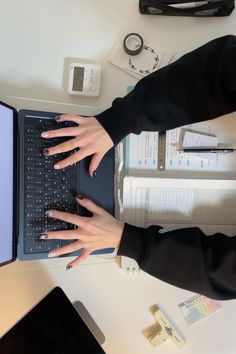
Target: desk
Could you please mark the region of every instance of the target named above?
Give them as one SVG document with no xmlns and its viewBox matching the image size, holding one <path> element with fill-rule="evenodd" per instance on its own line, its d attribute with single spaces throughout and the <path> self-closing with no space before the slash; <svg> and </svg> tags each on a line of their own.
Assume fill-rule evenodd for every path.
<svg viewBox="0 0 236 354">
<path fill-rule="evenodd" d="M 138 32 L 147 37 L 157 45 L 168 46 L 175 53 L 189 51 L 209 40 L 228 33 L 236 34 L 236 11 L 228 18 L 210 18 L 206 19 L 145 16 L 138 14 L 138 0 L 43 0 L 39 1 L 25 0 L 0 0 L 0 44 L 1 48 L 0 65 L 0 99 L 19 108 L 33 108 L 72 113 L 78 113 L 78 105 L 95 106 L 99 109 L 109 105 L 114 97 L 125 94 L 127 85 L 136 83 L 136 79 L 108 63 L 106 57 L 115 40 L 118 33 Z M 107 354 L 147 354 L 155 352 L 142 334 L 142 330 L 153 323 L 153 318 L 148 309 L 154 303 L 161 305 L 163 310 L 172 318 L 187 340 L 186 346 L 180 351 L 184 354 L 223 354 L 233 354 L 235 350 L 235 332 L 236 320 L 232 315 L 236 310 L 236 301 L 224 302 L 221 311 L 191 328 L 186 326 L 176 305 L 191 296 L 190 292 L 173 287 L 147 275 L 130 277 L 117 267 L 115 262 L 105 259 L 95 260 L 86 265 L 82 265 L 68 272 L 65 271 L 66 259 L 29 262 L 16 262 L 0 269 L 0 334 L 5 331 L 55 285 L 61 286 L 72 301 L 81 301 L 90 313 L 107 338 L 103 346 Z M 68 58 L 91 58 L 103 66 L 101 97 L 94 99 L 68 97 L 66 89 L 66 75 L 64 68 Z M 177 349 L 170 342 L 155 350 L 163 354 L 178 353 Z"/>
</svg>

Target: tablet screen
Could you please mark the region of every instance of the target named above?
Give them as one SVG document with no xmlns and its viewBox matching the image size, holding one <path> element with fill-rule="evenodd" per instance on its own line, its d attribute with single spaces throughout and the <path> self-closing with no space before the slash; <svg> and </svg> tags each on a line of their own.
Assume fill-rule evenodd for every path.
<svg viewBox="0 0 236 354">
<path fill-rule="evenodd" d="M 103 354 L 105 353 L 76 310 L 62 290 L 57 286 L 27 314 L 0 339 L 0 353 L 9 354 Z"/>
</svg>

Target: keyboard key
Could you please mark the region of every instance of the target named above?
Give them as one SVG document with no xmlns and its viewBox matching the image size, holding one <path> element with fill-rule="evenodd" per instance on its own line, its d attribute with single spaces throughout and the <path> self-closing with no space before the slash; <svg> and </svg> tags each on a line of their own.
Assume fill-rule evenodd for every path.
<svg viewBox="0 0 236 354">
<path fill-rule="evenodd" d="M 31 253 L 35 253 L 35 243 L 33 239 L 29 239 L 28 241 L 28 239 L 24 241 L 24 252 L 27 254 Z"/>
</svg>

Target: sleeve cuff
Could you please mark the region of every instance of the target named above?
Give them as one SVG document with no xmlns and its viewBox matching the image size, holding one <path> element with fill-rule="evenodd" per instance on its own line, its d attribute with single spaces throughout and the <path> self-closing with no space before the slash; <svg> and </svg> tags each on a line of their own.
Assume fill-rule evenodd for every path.
<svg viewBox="0 0 236 354">
<path fill-rule="evenodd" d="M 126 119 L 124 119 L 124 114 L 112 106 L 103 112 L 95 116 L 95 117 L 103 127 L 106 131 L 112 140 L 115 146 L 127 135 L 129 134 L 129 130 L 128 123 Z"/>
<path fill-rule="evenodd" d="M 130 258 L 132 258 L 136 260 L 138 264 L 142 263 L 143 259 L 147 256 L 148 252 L 147 248 L 148 248 L 149 241 L 148 243 L 149 236 L 148 235 L 147 229 L 130 225 L 126 223 L 125 224 L 120 245 L 118 251 L 118 255 L 126 256 Z"/>
<path fill-rule="evenodd" d="M 134 94 L 132 91 L 130 94 L 122 98 L 116 98 L 113 102 L 112 107 L 95 116 L 95 117 L 107 132 L 113 141 L 114 145 L 116 145 L 126 136 L 131 133 L 140 134 L 142 130 L 142 126 L 141 122 L 145 122 L 145 116 L 143 112 L 142 105 L 142 99 L 134 98 Z"/>
</svg>

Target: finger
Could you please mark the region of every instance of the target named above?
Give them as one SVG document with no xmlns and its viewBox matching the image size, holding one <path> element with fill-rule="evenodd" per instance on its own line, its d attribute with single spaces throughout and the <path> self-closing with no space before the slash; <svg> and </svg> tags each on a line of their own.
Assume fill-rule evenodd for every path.
<svg viewBox="0 0 236 354">
<path fill-rule="evenodd" d="M 81 226 L 84 224 L 83 219 L 83 217 L 79 216 L 78 215 L 66 212 L 64 212 L 56 210 L 48 210 L 47 212 L 46 210 L 46 215 L 49 217 L 61 220 L 66 222 L 69 223 L 79 226 L 79 225 Z"/>
<path fill-rule="evenodd" d="M 62 143 L 57 145 L 50 148 L 44 149 L 43 153 L 44 153 L 45 156 L 50 156 L 52 155 L 61 153 L 70 151 L 71 150 L 75 150 L 73 149 L 78 148 L 78 140 L 79 139 L 75 138 Z"/>
<path fill-rule="evenodd" d="M 83 249 L 80 255 L 67 265 L 66 269 L 68 270 L 76 266 L 77 265 L 81 264 L 88 256 L 92 251 L 93 250 L 87 249 Z"/>
<path fill-rule="evenodd" d="M 54 239 L 71 240 L 78 238 L 78 230 L 65 230 L 67 231 L 63 231 L 49 232 L 46 231 L 42 234 L 41 234 L 39 238 L 44 240 L 45 239 Z"/>
<path fill-rule="evenodd" d="M 81 241 L 78 240 L 70 244 L 60 248 L 56 249 L 53 250 L 48 253 L 48 256 L 49 258 L 56 257 L 66 254 L 74 252 L 82 248 L 83 246 L 81 242 Z"/>
<path fill-rule="evenodd" d="M 92 157 L 89 167 L 89 173 L 92 178 L 93 176 L 94 171 L 96 171 L 104 155 L 104 154 L 95 153 Z"/>
<path fill-rule="evenodd" d="M 77 123 L 77 124 L 81 124 L 81 123 L 84 119 L 84 117 L 80 116 L 65 114 L 61 115 L 60 115 L 56 117 L 55 118 L 57 122 L 71 121 Z"/>
<path fill-rule="evenodd" d="M 78 131 L 79 127 L 67 127 L 69 128 L 64 128 L 51 130 L 41 133 L 41 137 L 46 138 L 64 137 L 65 136 L 76 136 L 78 135 Z"/>
<path fill-rule="evenodd" d="M 105 210 L 98 206 L 94 203 L 94 202 L 89 199 L 85 198 L 82 199 L 78 197 L 76 197 L 77 202 L 82 206 L 94 214 L 100 214 L 98 215 L 104 214 Z"/>
<path fill-rule="evenodd" d="M 75 152 L 70 156 L 65 159 L 58 162 L 54 165 L 54 168 L 57 169 L 61 169 L 74 164 L 79 161 L 92 154 L 87 152 L 86 149 L 81 148 L 80 150 Z"/>
</svg>

